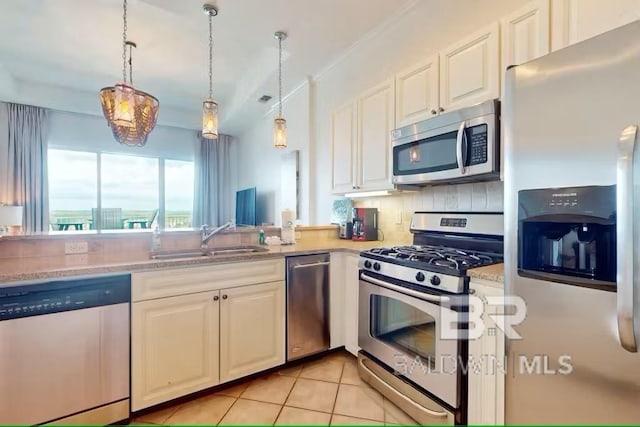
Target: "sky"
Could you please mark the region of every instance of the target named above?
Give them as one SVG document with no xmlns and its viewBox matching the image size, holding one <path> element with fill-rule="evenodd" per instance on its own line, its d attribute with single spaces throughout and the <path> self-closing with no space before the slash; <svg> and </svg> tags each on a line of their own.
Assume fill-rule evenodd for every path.
<svg viewBox="0 0 640 427">
<path fill-rule="evenodd" d="M 159 162 L 157 158 L 103 153 L 101 162 L 102 184 L 102 208 L 121 208 L 125 210 L 152 210 L 158 207 L 159 194 Z M 50 210 L 89 210 L 97 206 L 97 153 L 50 149 L 48 153 L 49 197 Z M 165 188 L 166 210 L 192 210 L 194 171 L 192 162 L 165 160 Z"/>
</svg>

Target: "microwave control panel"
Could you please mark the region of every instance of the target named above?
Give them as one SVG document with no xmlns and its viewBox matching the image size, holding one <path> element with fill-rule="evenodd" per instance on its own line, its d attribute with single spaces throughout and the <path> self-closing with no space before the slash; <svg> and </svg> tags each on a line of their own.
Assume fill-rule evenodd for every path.
<svg viewBox="0 0 640 427">
<path fill-rule="evenodd" d="M 467 134 L 468 148 L 468 166 L 486 163 L 488 154 L 488 126 L 485 124 L 484 124 L 471 127 L 466 130 Z"/>
</svg>

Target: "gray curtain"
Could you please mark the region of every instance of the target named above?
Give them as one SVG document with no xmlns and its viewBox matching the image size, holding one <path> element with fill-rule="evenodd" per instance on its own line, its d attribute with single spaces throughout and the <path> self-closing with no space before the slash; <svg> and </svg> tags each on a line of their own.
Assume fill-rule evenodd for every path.
<svg viewBox="0 0 640 427">
<path fill-rule="evenodd" d="M 231 164 L 230 149 L 232 137 L 227 135 L 219 135 L 218 140 L 203 139 L 200 132 L 198 133 L 199 146 L 196 150 L 195 172 L 194 213 L 193 226 L 198 227 L 204 224 L 212 226 L 218 226 L 232 220 L 231 187 Z"/>
<path fill-rule="evenodd" d="M 48 209 L 47 143 L 48 122 L 46 110 L 38 107 L 8 103 L 0 103 L 0 203 L 24 206 L 23 228 L 25 232 L 36 232 L 49 230 Z"/>
</svg>

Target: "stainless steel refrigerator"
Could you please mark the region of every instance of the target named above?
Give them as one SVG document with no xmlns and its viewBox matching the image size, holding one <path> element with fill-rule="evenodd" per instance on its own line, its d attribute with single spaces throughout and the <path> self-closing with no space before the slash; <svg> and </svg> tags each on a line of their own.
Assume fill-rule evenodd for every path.
<svg viewBox="0 0 640 427">
<path fill-rule="evenodd" d="M 505 272 L 506 294 L 522 297 L 526 305 L 526 319 L 514 327 L 522 339 L 513 336 L 507 342 L 506 423 L 640 423 L 640 208 L 640 140 L 637 127 L 640 123 L 640 20 L 628 25 L 508 70 L 506 77 L 506 94 L 503 105 L 505 192 Z"/>
</svg>

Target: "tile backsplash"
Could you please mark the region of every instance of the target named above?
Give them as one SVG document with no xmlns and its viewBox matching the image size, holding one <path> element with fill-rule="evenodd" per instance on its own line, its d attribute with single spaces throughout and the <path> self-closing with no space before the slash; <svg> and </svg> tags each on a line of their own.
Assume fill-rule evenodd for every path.
<svg viewBox="0 0 640 427">
<path fill-rule="evenodd" d="M 503 182 L 499 181 L 428 187 L 416 192 L 402 192 L 391 196 L 363 199 L 354 199 L 353 204 L 358 207 L 374 207 L 378 209 L 379 227 L 386 240 L 399 240 L 407 237 L 412 213 L 419 211 L 482 212 L 503 212 Z"/>
</svg>

